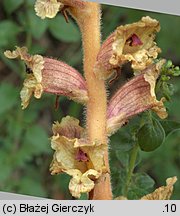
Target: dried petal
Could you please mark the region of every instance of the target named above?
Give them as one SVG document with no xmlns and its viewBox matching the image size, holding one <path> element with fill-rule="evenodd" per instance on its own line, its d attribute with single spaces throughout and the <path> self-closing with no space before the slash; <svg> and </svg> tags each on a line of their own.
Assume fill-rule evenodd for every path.
<svg viewBox="0 0 180 216">
<path fill-rule="evenodd" d="M 163 103 L 165 100 L 165 98 L 163 98 L 159 101 L 156 100 L 155 90 L 156 82 L 157 78 L 159 77 L 162 66 L 165 64 L 165 60 L 162 60 L 157 63 L 150 66 L 146 69 L 144 71 L 144 77 L 145 81 L 149 83 L 150 85 L 150 93 L 152 97 L 152 101 L 156 102 L 156 106 L 152 107 L 152 110 L 155 111 L 158 116 L 162 119 L 166 118 L 167 117 L 167 113 Z"/>
<path fill-rule="evenodd" d="M 169 178 L 166 180 L 166 184 L 168 185 L 160 187 L 154 191 L 154 192 L 147 195 L 141 198 L 141 200 L 169 200 L 173 192 L 173 186 L 176 182 L 177 181 L 177 177 L 175 176 L 176 177 Z"/>
<path fill-rule="evenodd" d="M 132 68 L 136 70 L 141 70 L 145 69 L 148 65 L 152 63 L 153 59 L 157 58 L 158 53 L 160 52 L 160 48 L 157 47 L 154 41 L 156 31 L 157 33 L 160 29 L 159 23 L 158 21 L 147 16 L 142 18 L 139 22 L 118 27 L 115 32 L 111 34 L 103 44 L 97 57 L 97 62 L 95 66 L 95 72 L 97 76 L 101 79 L 106 79 L 110 77 L 113 73 L 115 69 L 119 67 L 126 62 L 129 61 L 132 63 Z"/>
<path fill-rule="evenodd" d="M 21 104 L 23 109 L 25 109 L 28 105 L 32 95 L 34 94 L 34 97 L 38 99 L 41 97 L 43 91 L 42 86 L 40 83 L 38 83 L 34 76 L 30 74 L 28 74 L 26 79 L 25 80 L 23 84 L 24 85 L 20 93 L 21 100 L 22 102 Z"/>
<path fill-rule="evenodd" d="M 12 52 L 8 50 L 4 52 L 5 56 L 10 59 L 14 59 L 20 57 L 21 60 L 24 60 L 28 62 L 31 60 L 31 56 L 26 52 L 28 51 L 26 47 L 23 47 L 19 48 L 21 47 L 16 47 L 16 50 L 12 51 Z"/>
<path fill-rule="evenodd" d="M 59 2 L 56 0 L 37 0 L 35 4 L 35 7 L 36 15 L 42 18 L 43 19 L 47 18 L 45 17 L 52 18 L 56 16 L 56 15 L 59 11 L 62 6 L 63 8 L 63 4 Z"/>
<path fill-rule="evenodd" d="M 15 58 L 19 58 L 25 62 L 27 69 L 27 76 L 24 82 L 24 86 L 20 94 L 22 102 L 22 108 L 25 109 L 28 105 L 31 97 L 34 93 L 35 98 L 39 99 L 43 92 L 52 93 L 58 95 L 64 95 L 78 102 L 82 103 L 86 103 L 88 99 L 86 85 L 85 81 L 81 74 L 73 68 L 63 62 L 48 58 L 43 58 L 42 56 L 38 55 L 31 56 L 31 55 L 27 53 L 27 48 L 23 47 L 21 48 L 17 47 L 16 51 L 10 52 L 12 51 L 7 51 L 4 53 L 6 57 L 13 59 Z"/>
<path fill-rule="evenodd" d="M 105 164 L 104 155 L 107 148 L 108 147 L 104 144 L 100 144 L 102 145 L 96 146 L 93 148 L 89 148 L 88 154 L 89 158 L 92 163 L 93 166 L 92 167 L 96 170 L 100 172 L 105 172 L 103 173 L 107 172 L 107 169 Z"/>
<path fill-rule="evenodd" d="M 31 56 L 27 51 L 27 48 L 25 47 L 19 48 L 21 47 L 16 47 L 16 50 L 12 51 L 5 51 L 4 53 L 6 57 L 12 59 L 19 58 L 25 62 L 26 66 L 32 73 L 28 74 L 27 73 L 27 77 L 24 82 L 24 86 L 22 89 L 20 94 L 22 103 L 21 104 L 23 109 L 24 109 L 28 106 L 30 98 L 34 93 L 35 98 L 40 98 L 43 91 L 41 81 L 42 83 L 42 71 L 44 67 L 44 60 L 42 56 L 38 55 Z"/>
<path fill-rule="evenodd" d="M 78 170 L 74 169 L 75 170 L 71 170 L 67 171 L 67 174 L 71 175 L 73 177 L 70 181 L 69 185 L 69 189 L 73 197 L 80 198 L 81 193 L 87 193 L 91 191 L 94 187 L 94 180 L 100 177 L 100 172 L 99 174 L 96 170 L 90 169 L 84 173 L 82 173 Z"/>
<path fill-rule="evenodd" d="M 163 98 L 159 101 L 156 99 L 154 87 L 159 74 L 160 69 L 162 65 L 162 62 L 152 65 L 147 69 L 142 74 L 135 77 L 118 90 L 110 100 L 107 113 L 108 122 L 107 123 L 107 129 L 109 134 L 113 133 L 121 127 L 124 123 L 128 121 L 128 119 L 146 110 L 151 109 L 155 111 L 160 118 L 166 118 L 167 116 L 166 110 L 163 104 Z"/>
<path fill-rule="evenodd" d="M 12 52 L 8 50 L 4 52 L 4 55 L 8 58 L 12 59 L 19 58 L 24 61 L 27 67 L 32 71 L 35 78 L 38 83 L 40 83 L 42 80 L 42 70 L 44 67 L 44 60 L 42 56 L 38 55 L 30 56 L 32 55 L 28 54 L 28 51 L 26 47 L 16 47 L 16 50 L 12 51 Z"/>
</svg>

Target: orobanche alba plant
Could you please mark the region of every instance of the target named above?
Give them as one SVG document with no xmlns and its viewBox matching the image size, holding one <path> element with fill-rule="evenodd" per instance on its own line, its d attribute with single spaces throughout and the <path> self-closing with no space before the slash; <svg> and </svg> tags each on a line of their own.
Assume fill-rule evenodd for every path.
<svg viewBox="0 0 180 216">
<path fill-rule="evenodd" d="M 68 15 L 72 16 L 77 23 L 82 35 L 82 43 L 84 55 L 83 63 L 84 67 L 84 77 L 78 71 L 67 64 L 61 61 L 39 55 L 30 55 L 26 47 L 18 47 L 13 51 L 5 51 L 5 56 L 11 59 L 19 58 L 25 63 L 27 75 L 20 93 L 22 109 L 27 108 L 32 96 L 40 100 L 42 93 L 48 93 L 56 95 L 64 95 L 86 107 L 86 128 L 81 127 L 79 120 L 69 116 L 64 117 L 60 122 L 55 122 L 52 127 L 53 134 L 51 138 L 51 146 L 54 151 L 52 162 L 50 166 L 50 171 L 52 175 L 58 174 L 63 172 L 71 176 L 69 184 L 69 190 L 73 197 L 78 198 L 84 193 L 89 193 L 89 199 L 97 200 L 102 199 L 113 200 L 111 184 L 111 176 L 108 155 L 110 136 L 115 133 L 131 118 L 147 110 L 152 115 L 151 110 L 161 119 L 167 118 L 167 112 L 164 103 L 167 99 L 164 95 L 158 100 L 156 96 L 161 90 L 162 82 L 167 81 L 161 76 L 168 76 L 168 72 L 171 68 L 171 75 L 177 75 L 179 71 L 178 67 L 171 66 L 168 68 L 167 61 L 163 59 L 157 59 L 161 50 L 155 42 L 156 33 L 160 31 L 160 26 L 158 21 L 147 16 L 136 22 L 119 27 L 101 44 L 101 9 L 99 4 L 80 0 L 37 0 L 35 4 L 35 11 L 37 15 L 43 19 L 47 18 L 54 18 L 60 11 L 64 16 L 68 24 Z M 121 74 L 117 73 L 125 63 L 130 63 L 134 76 L 121 87 L 109 98 L 107 91 L 108 84 L 110 79 L 121 79 Z M 146 131 L 146 123 L 143 123 L 138 131 L 136 135 L 136 143 L 133 148 L 132 153 L 131 167 L 129 169 L 126 187 L 127 190 L 134 167 L 133 157 L 135 157 L 139 148 L 143 149 L 154 148 L 158 146 L 149 146 L 141 142 L 141 137 L 146 134 L 142 130 Z M 140 199 L 169 199 L 173 190 L 173 186 L 177 179 L 175 176 L 166 180 L 167 185 L 156 189 L 154 192 L 143 197 Z M 151 119 L 158 130 L 160 134 L 161 132 L 159 124 L 155 119 Z M 119 194 L 118 199 L 127 199 L 127 193 Z M 59 31 L 61 31 L 61 23 L 59 23 Z M 157 82 L 159 88 L 157 91 Z"/>
</svg>

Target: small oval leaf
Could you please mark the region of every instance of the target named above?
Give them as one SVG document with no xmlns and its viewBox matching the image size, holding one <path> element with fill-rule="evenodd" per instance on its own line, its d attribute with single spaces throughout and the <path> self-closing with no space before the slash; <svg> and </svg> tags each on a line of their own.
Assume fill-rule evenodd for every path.
<svg viewBox="0 0 180 216">
<path fill-rule="evenodd" d="M 138 143 L 142 151 L 144 151 L 148 152 L 153 151 L 159 147 L 163 142 L 165 138 L 165 133 L 163 128 L 158 120 L 152 119 L 153 120 L 145 124 L 140 129 L 137 133 L 137 137 Z"/>
</svg>

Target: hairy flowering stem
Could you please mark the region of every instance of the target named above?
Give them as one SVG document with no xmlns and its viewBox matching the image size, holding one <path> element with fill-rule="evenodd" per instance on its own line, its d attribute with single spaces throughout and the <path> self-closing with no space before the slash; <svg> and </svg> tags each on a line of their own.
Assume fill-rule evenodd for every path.
<svg viewBox="0 0 180 216">
<path fill-rule="evenodd" d="M 107 108 L 106 93 L 105 85 L 104 81 L 97 78 L 94 73 L 94 68 L 96 61 L 97 55 L 100 49 L 101 42 L 100 27 L 100 10 L 99 5 L 95 3 L 87 2 L 84 8 L 82 11 L 74 10 L 70 11 L 77 21 L 82 33 L 82 37 L 84 53 L 84 68 L 85 76 L 87 83 L 88 92 L 89 100 L 87 104 L 87 125 L 88 137 L 91 142 L 97 141 L 103 143 L 107 143 L 106 122 L 106 112 Z M 105 158 L 105 162 L 108 172 L 102 175 L 96 182 L 94 189 L 90 195 L 90 199 L 96 199 L 100 200 L 105 199 L 112 199 L 112 194 L 111 189 L 109 169 L 108 154 L 108 147 L 106 147 Z"/>
</svg>

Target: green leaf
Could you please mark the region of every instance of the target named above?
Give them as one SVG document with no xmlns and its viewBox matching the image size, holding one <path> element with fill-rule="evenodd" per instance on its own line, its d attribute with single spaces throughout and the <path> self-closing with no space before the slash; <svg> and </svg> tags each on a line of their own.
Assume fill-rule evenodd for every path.
<svg viewBox="0 0 180 216">
<path fill-rule="evenodd" d="M 16 167 L 23 168 L 27 166 L 27 162 L 31 162 L 33 154 L 33 149 L 34 151 L 36 150 L 31 148 L 33 147 L 29 146 L 23 145 L 25 146 L 21 146 L 21 147 L 14 156 L 12 156 L 13 163 L 13 167 Z"/>
<path fill-rule="evenodd" d="M 43 187 L 42 183 L 36 180 L 37 179 L 30 178 L 30 176 L 25 177 L 21 178 L 21 180 L 18 186 L 20 187 L 19 189 L 19 193 L 22 193 L 27 195 L 38 196 L 46 197 L 47 195 L 45 189 Z"/>
<path fill-rule="evenodd" d="M 126 173 L 125 169 L 121 169 L 117 170 L 110 170 L 112 171 L 112 175 L 111 175 L 113 182 L 112 181 L 113 189 L 113 193 L 114 197 L 121 196 L 123 195 L 123 187 L 125 183 L 126 179 L 127 171 Z"/>
<path fill-rule="evenodd" d="M 0 53 L 0 58 L 4 63 L 5 64 L 13 71 L 17 73 L 19 76 L 18 72 L 22 70 L 21 69 L 19 65 L 18 66 L 17 62 L 12 61 L 12 59 L 10 59 L 6 58 L 3 52 L 1 50 Z"/>
<path fill-rule="evenodd" d="M 114 149 L 119 150 L 123 152 L 130 151 L 128 150 L 132 149 L 133 145 L 134 145 L 135 141 L 133 138 L 133 136 L 132 127 L 134 127 L 134 125 L 132 126 L 132 121 L 130 124 L 124 127 L 111 137 L 111 145 L 113 148 Z"/>
<path fill-rule="evenodd" d="M 140 188 L 142 188 L 148 192 L 149 192 L 149 190 L 153 189 L 155 183 L 154 181 L 148 174 L 144 173 L 138 173 L 134 175 L 133 178 L 134 182 L 136 185 L 137 186 Z"/>
<path fill-rule="evenodd" d="M 33 108 L 32 110 L 32 106 L 30 107 L 29 108 L 29 109 L 24 110 L 24 117 L 23 122 L 26 124 L 31 124 L 35 122 L 38 116 L 38 112 L 36 112 Z"/>
<path fill-rule="evenodd" d="M 180 76 L 180 70 L 178 70 L 178 67 L 177 69 L 173 71 L 173 76 L 176 76 L 174 77 L 179 76 Z"/>
<path fill-rule="evenodd" d="M 166 134 L 166 136 L 167 136 L 176 130 L 180 129 L 180 122 L 169 120 L 163 120 L 165 121 L 161 121 L 161 124 L 164 129 L 164 130 Z"/>
<path fill-rule="evenodd" d="M 8 160 L 9 155 L 8 153 L 4 151 L 5 150 L 1 148 L 0 157 L 0 171 L 1 169 L 0 176 L 0 182 L 1 184 L 8 179 L 12 172 L 12 167 Z"/>
<path fill-rule="evenodd" d="M 10 43 L 16 39 L 14 38 L 20 31 L 21 30 L 19 26 L 13 22 L 8 20 L 3 20 L 5 21 L 0 22 L 0 30 L 1 28 L 0 35 L 0 47 L 3 47 L 8 45 L 8 47 Z"/>
<path fill-rule="evenodd" d="M 128 170 L 128 167 L 129 165 L 131 152 L 132 150 L 124 152 L 121 151 L 121 150 L 117 150 L 115 151 L 116 157 L 121 164 L 121 166 L 127 170 Z M 141 162 L 141 158 L 139 153 L 137 153 L 137 157 L 135 163 L 135 167 Z"/>
<path fill-rule="evenodd" d="M 127 168 L 129 164 L 129 152 L 122 152 L 118 150 L 116 150 L 116 156 L 118 160 L 124 168 Z"/>
<path fill-rule="evenodd" d="M 31 33 L 35 39 L 40 39 L 45 32 L 48 26 L 48 22 L 47 20 L 43 20 L 41 19 L 37 16 L 31 11 L 29 11 L 28 14 L 28 21 L 29 29 L 28 29 Z"/>
<path fill-rule="evenodd" d="M 3 82 L 0 86 L 0 105 L 1 103 L 0 110 L 0 114 L 2 114 L 9 111 L 12 107 L 16 105 L 17 102 L 19 102 L 18 97 L 18 93 L 17 89 L 10 84 L 4 83 Z"/>
<path fill-rule="evenodd" d="M 46 133 L 43 128 L 42 128 L 39 126 L 35 126 L 28 128 L 23 139 L 22 144 L 16 155 L 14 155 L 15 166 L 17 166 L 24 167 L 26 162 L 27 162 L 31 161 L 33 156 L 38 156 L 41 154 L 46 154 L 50 152 L 51 150 L 50 146 L 50 142 Z"/>
<path fill-rule="evenodd" d="M 51 33 L 56 39 L 61 40 L 67 42 L 76 42 L 80 40 L 80 34 L 76 25 L 71 21 L 68 23 L 67 24 L 63 16 L 58 15 L 53 19 L 49 21 L 49 29 Z"/>
<path fill-rule="evenodd" d="M 137 134 L 138 143 L 142 151 L 144 151 L 148 152 L 153 151 L 159 147 L 163 142 L 165 138 L 165 133 L 163 128 L 158 120 L 154 119 L 151 119 L 153 120 L 145 124 L 140 129 Z"/>
<path fill-rule="evenodd" d="M 33 54 L 37 54 L 37 53 L 42 55 L 43 54 L 46 52 L 47 48 L 46 46 L 43 46 L 39 44 L 34 44 L 30 47 L 29 51 L 30 50 L 29 52 Z"/>
<path fill-rule="evenodd" d="M 24 0 L 4 0 L 3 3 L 4 8 L 7 13 L 10 14 L 16 10 L 17 9 L 23 4 Z"/>
<path fill-rule="evenodd" d="M 128 199 L 135 199 L 135 200 L 139 199 L 143 196 L 151 192 L 153 188 L 155 183 L 153 179 L 148 175 L 145 173 L 138 173 L 133 176 L 131 184 L 129 188 L 128 197 Z"/>
<path fill-rule="evenodd" d="M 7 118 L 8 119 L 7 126 L 6 126 L 9 136 L 9 138 L 13 139 L 11 140 L 16 140 L 17 143 L 21 138 L 21 135 L 23 128 L 22 122 L 20 121 L 21 117 L 20 115 L 22 114 L 22 110 L 18 110 L 17 108 L 17 112 L 14 112 L 15 115 L 16 113 L 16 117 L 14 117 L 14 115 Z M 12 146 L 11 147 L 12 149 Z"/>
<path fill-rule="evenodd" d="M 37 155 L 43 153 L 48 153 L 50 150 L 50 142 L 46 133 L 44 129 L 39 126 L 34 126 L 32 127 L 27 129 L 26 135 L 25 136 L 24 141 L 29 147 L 29 151 L 32 151 L 34 155 Z"/>
<path fill-rule="evenodd" d="M 72 102 L 69 107 L 68 114 L 69 115 L 74 117 L 79 118 L 80 115 L 82 111 L 82 106 L 80 104 L 74 103 Z"/>
<path fill-rule="evenodd" d="M 7 180 L 11 174 L 12 172 L 12 168 L 10 164 L 7 164 L 3 163 L 1 164 L 0 165 L 0 170 L 1 168 L 0 177 L 0 182 L 3 183 L 3 181 L 7 181 Z"/>
</svg>

